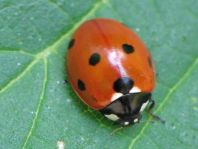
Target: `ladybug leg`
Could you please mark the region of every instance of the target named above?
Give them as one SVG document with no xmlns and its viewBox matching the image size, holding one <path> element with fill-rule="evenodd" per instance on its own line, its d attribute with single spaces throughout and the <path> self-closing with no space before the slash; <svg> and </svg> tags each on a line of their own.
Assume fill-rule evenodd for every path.
<svg viewBox="0 0 198 149">
<path fill-rule="evenodd" d="M 151 99 L 149 100 L 149 104 L 150 104 L 148 108 L 148 112 L 150 113 L 152 109 L 153 109 L 155 105 L 155 101 Z"/>
<path fill-rule="evenodd" d="M 142 118 L 142 115 L 140 114 L 138 114 L 136 119 L 134 119 L 133 123 L 134 121 L 134 125 L 135 123 L 139 123 Z"/>
<path fill-rule="evenodd" d="M 69 83 L 67 79 L 65 79 L 64 82 L 64 84 L 68 84 Z"/>
<path fill-rule="evenodd" d="M 151 99 L 149 101 L 150 104 L 147 110 L 148 112 L 154 120 L 159 121 L 164 124 L 166 122 L 158 116 L 152 113 L 152 109 L 153 109 L 155 105 L 155 101 Z"/>
</svg>

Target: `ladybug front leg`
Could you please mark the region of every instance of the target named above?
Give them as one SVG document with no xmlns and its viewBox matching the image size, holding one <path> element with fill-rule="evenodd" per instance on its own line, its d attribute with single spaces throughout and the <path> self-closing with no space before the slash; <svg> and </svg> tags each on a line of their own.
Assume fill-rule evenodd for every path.
<svg viewBox="0 0 198 149">
<path fill-rule="evenodd" d="M 147 110 L 147 112 L 151 115 L 154 120 L 159 121 L 164 124 L 166 122 L 158 116 L 154 114 L 153 115 L 152 109 L 153 109 L 155 105 L 155 101 L 151 99 L 150 98 L 149 103 L 150 104 Z"/>
<path fill-rule="evenodd" d="M 149 104 L 150 104 L 148 108 L 148 111 L 150 114 L 155 105 L 155 101 L 151 99 L 149 100 Z"/>
</svg>

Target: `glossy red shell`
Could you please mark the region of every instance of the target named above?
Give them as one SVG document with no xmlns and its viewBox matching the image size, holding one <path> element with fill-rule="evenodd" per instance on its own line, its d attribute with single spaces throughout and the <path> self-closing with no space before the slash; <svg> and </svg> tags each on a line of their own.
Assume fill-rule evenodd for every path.
<svg viewBox="0 0 198 149">
<path fill-rule="evenodd" d="M 74 90 L 82 100 L 85 103 L 94 109 L 101 109 L 111 103 L 111 97 L 115 92 L 113 88 L 113 84 L 116 79 L 126 76 L 132 78 L 134 82 L 134 86 L 140 88 L 141 92 L 152 92 L 155 85 L 155 70 L 152 61 L 151 56 L 148 51 L 144 44 L 138 36 L 130 29 L 121 23 L 111 19 L 98 18 L 98 19 L 89 20 L 81 25 L 75 32 L 72 38 L 72 43 L 70 43 L 70 48 L 68 49 L 66 65 L 68 74 L 68 78 Z M 94 53 L 100 53 L 100 62 L 93 66 L 89 64 L 89 57 Z M 132 53 L 128 53 L 124 52 L 122 45 L 124 44 L 129 44 L 133 46 L 134 50 Z M 85 90 L 80 90 L 78 86 L 78 81 L 79 79 L 83 81 Z"/>
</svg>

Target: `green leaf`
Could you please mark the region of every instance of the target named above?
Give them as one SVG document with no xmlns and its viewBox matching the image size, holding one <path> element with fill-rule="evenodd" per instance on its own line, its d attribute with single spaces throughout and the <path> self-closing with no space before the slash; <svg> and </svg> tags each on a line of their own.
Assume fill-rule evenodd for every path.
<svg viewBox="0 0 198 149">
<path fill-rule="evenodd" d="M 54 149 L 61 141 L 64 142 L 65 148 L 74 149 L 84 148 L 89 149 L 95 148 L 109 149 L 114 148 L 119 149 L 123 149 L 127 148 L 132 149 L 173 149 L 177 148 L 182 149 L 195 149 L 198 145 L 198 77 L 198 44 L 197 40 L 198 32 L 197 28 L 198 24 L 198 4 L 196 0 L 168 0 L 164 1 L 158 0 L 78 0 L 39 0 L 35 1 L 31 0 L 0 0 L 0 148 L 5 149 L 31 148 L 38 149 Z M 66 79 L 65 68 L 65 56 L 68 43 L 73 32 L 80 24 L 88 19 L 96 17 L 105 17 L 117 19 L 136 31 L 149 48 L 153 56 L 156 65 L 157 75 L 157 86 L 153 96 L 156 102 L 156 106 L 154 112 L 167 122 L 164 124 L 152 120 L 150 116 L 145 112 L 141 123 L 139 124 L 116 131 L 119 127 L 101 116 L 99 112 L 92 110 L 82 103 L 72 90 L 70 86 L 63 81 Z"/>
</svg>

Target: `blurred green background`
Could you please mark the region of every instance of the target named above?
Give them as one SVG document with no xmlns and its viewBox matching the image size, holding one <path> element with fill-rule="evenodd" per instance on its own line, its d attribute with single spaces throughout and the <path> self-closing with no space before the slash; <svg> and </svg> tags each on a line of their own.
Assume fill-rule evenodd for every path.
<svg viewBox="0 0 198 149">
<path fill-rule="evenodd" d="M 198 42 L 198 0 L 192 0 L 121 0 L 21 0 L 0 0 L 0 149 L 17 149 L 21 148 L 36 149 L 54 149 L 59 141 L 63 141 L 66 149 L 114 149 L 186 149 L 196 149 L 198 145 Z M 112 134 L 113 131 L 119 127 L 106 119 L 97 112 L 92 110 L 83 104 L 64 81 L 67 77 L 65 73 L 65 55 L 68 42 L 73 32 L 80 24 L 89 19 L 99 17 L 113 18 L 122 22 L 131 28 L 139 35 L 149 48 L 155 62 L 157 73 L 157 86 L 153 95 L 157 105 L 153 112 L 164 119 L 166 123 L 153 122 L 147 113 L 143 113 L 143 119 L 140 124 L 122 129 Z"/>
</svg>

